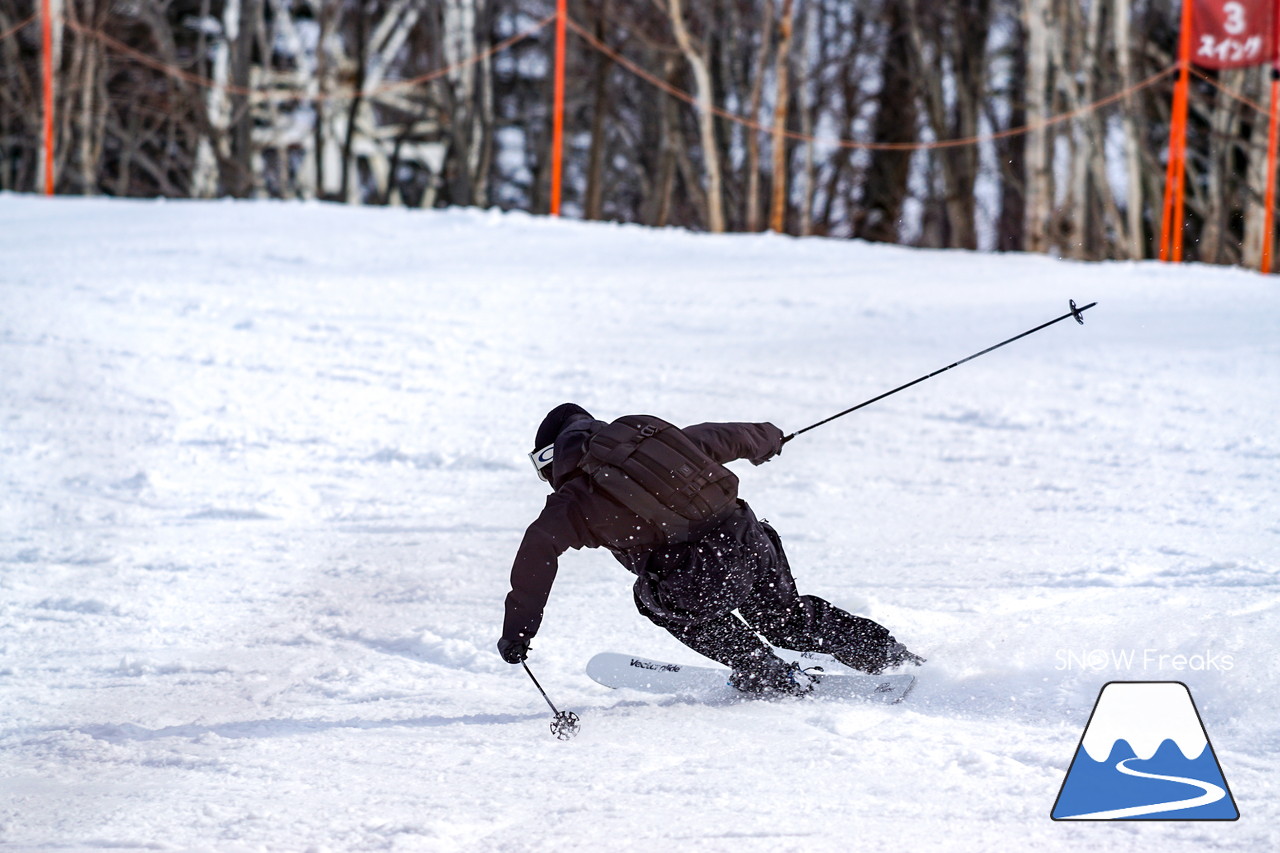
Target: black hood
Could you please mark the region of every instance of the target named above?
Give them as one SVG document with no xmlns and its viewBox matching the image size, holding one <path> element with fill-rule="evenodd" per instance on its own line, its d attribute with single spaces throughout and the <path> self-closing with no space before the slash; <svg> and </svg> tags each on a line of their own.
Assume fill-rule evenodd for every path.
<svg viewBox="0 0 1280 853">
<path fill-rule="evenodd" d="M 535 453 L 553 442 L 571 419 L 584 415 L 590 416 L 588 412 L 580 406 L 574 403 L 564 403 L 557 406 L 547 413 L 538 428 L 533 449 Z"/>
<path fill-rule="evenodd" d="M 554 442 L 554 452 L 550 482 L 553 488 L 558 489 L 575 476 L 582 473 L 578 466 L 585 454 L 587 441 L 607 423 L 595 419 L 586 412 L 571 415 L 565 422 Z"/>
</svg>

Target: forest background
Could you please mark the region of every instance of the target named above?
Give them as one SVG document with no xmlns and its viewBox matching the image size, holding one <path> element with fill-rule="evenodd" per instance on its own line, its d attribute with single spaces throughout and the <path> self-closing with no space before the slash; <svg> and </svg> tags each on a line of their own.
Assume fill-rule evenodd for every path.
<svg viewBox="0 0 1280 853">
<path fill-rule="evenodd" d="M 1143 259 L 1157 256 L 1181 4 L 1142 0 L 569 0 L 563 215 L 713 231 L 776 231 L 932 247 L 1039 252 L 1080 259 Z M 371 205 L 500 207 L 545 214 L 550 202 L 555 0 L 52 0 L 57 193 L 145 197 L 313 199 Z M 1269 66 L 1193 73 L 1188 124 L 1185 258 L 1258 268 L 1264 237 Z M 0 0 L 0 190 L 32 192 L 43 186 L 40 0 Z"/>
</svg>

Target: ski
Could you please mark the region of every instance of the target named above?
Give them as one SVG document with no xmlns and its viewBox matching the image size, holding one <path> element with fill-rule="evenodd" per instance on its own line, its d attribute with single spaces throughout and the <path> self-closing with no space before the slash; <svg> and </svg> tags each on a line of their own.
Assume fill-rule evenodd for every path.
<svg viewBox="0 0 1280 853">
<path fill-rule="evenodd" d="M 677 664 L 617 653 L 607 652 L 595 655 L 587 664 L 586 672 L 591 679 L 607 687 L 632 689 L 652 693 L 694 696 L 715 700 L 729 700 L 748 697 L 728 684 L 729 670 L 720 667 Z M 818 678 L 811 695 L 817 698 L 860 699 L 894 705 L 903 700 L 915 684 L 915 677 L 907 674 L 869 675 L 852 672 L 809 672 Z M 815 663 L 808 656 L 801 656 L 802 666 Z M 825 659 L 821 664 L 827 670 Z"/>
</svg>

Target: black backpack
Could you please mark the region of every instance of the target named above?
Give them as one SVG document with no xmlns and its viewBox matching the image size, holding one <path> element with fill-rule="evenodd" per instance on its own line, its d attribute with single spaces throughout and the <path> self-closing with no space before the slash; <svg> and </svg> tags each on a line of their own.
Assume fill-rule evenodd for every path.
<svg viewBox="0 0 1280 853">
<path fill-rule="evenodd" d="M 698 528 L 719 521 L 736 503 L 738 480 L 734 474 L 702 450 L 680 429 L 662 419 L 648 415 L 629 415 L 618 419 L 594 433 L 588 442 L 580 467 L 603 492 L 661 530 L 670 542 L 687 541 Z"/>
</svg>

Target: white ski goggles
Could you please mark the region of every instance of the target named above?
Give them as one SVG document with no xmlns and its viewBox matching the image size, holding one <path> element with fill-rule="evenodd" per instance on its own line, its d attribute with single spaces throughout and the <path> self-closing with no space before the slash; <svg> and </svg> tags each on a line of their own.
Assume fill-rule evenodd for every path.
<svg viewBox="0 0 1280 853">
<path fill-rule="evenodd" d="M 528 454 L 531 461 L 540 479 L 549 482 L 549 478 L 550 468 L 553 461 L 553 457 L 554 443 L 532 452 Z"/>
</svg>

